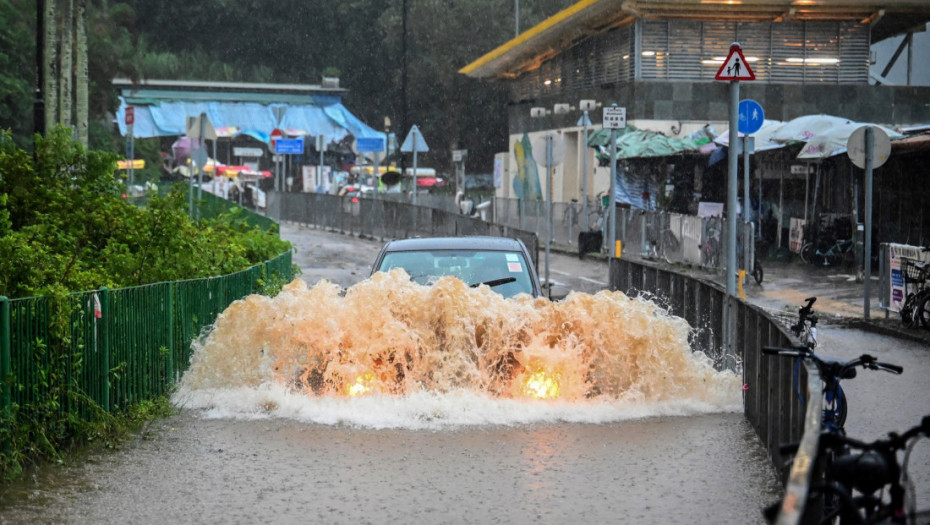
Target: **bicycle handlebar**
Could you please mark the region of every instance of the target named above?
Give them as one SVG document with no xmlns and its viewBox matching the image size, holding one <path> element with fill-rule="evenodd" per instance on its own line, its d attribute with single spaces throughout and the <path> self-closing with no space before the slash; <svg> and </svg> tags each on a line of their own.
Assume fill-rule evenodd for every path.
<svg viewBox="0 0 930 525">
<path fill-rule="evenodd" d="M 765 346 L 762 349 L 763 354 L 805 358 L 809 358 L 813 360 L 823 376 L 831 375 L 835 377 L 851 378 L 855 375 L 847 376 L 845 372 L 858 366 L 872 370 L 881 370 L 899 375 L 903 373 L 903 366 L 877 361 L 875 357 L 865 354 L 846 362 L 840 362 L 830 359 L 824 359 L 817 355 L 811 350 L 803 347 L 795 348 L 789 348 Z"/>
</svg>

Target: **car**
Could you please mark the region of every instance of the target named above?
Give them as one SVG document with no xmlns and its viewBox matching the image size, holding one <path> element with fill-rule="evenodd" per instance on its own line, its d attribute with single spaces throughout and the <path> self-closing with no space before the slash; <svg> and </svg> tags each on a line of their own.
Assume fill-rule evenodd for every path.
<svg viewBox="0 0 930 525">
<path fill-rule="evenodd" d="M 431 285 L 440 277 L 447 275 L 455 276 L 471 286 L 476 287 L 483 284 L 507 298 L 522 294 L 538 297 L 542 295 L 539 279 L 530 253 L 523 242 L 517 239 L 486 236 L 468 236 L 464 237 L 444 237 L 414 238 L 390 241 L 385 244 L 372 265 L 371 274 L 396 268 L 403 268 L 415 283 Z"/>
</svg>

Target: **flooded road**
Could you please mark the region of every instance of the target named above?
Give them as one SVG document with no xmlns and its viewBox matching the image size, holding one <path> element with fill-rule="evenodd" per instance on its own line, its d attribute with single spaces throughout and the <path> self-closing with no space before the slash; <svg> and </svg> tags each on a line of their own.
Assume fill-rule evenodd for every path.
<svg viewBox="0 0 930 525">
<path fill-rule="evenodd" d="M 96 453 L 71 465 L 45 468 L 28 480 L 5 488 L 0 503 L 0 523 L 250 523 L 254 522 L 391 523 L 564 523 L 568 522 L 703 523 L 762 523 L 760 508 L 776 499 L 780 489 L 762 446 L 740 413 L 740 397 L 732 392 L 733 380 L 697 375 L 716 386 L 693 386 L 675 399 L 650 394 L 663 379 L 642 374 L 641 395 L 559 402 L 500 399 L 454 389 L 438 393 L 358 398 L 314 397 L 246 381 L 224 383 L 212 377 L 208 388 L 191 384 L 174 398 L 181 408 L 176 416 L 156 422 L 116 453 Z M 362 281 L 381 243 L 285 225 L 281 235 L 295 244 L 303 280 L 312 285 L 324 278 L 343 287 Z M 557 256 L 552 266 L 567 285 L 595 287 L 607 271 L 602 263 L 590 262 L 591 267 L 561 267 Z M 246 345 L 272 334 L 319 330 L 313 319 L 294 321 L 298 328 L 241 332 Z M 673 346 L 642 354 L 666 358 L 677 355 Z M 269 373 L 259 363 L 237 368 L 250 374 Z M 690 369 L 703 374 L 700 363 L 682 364 L 681 382 Z M 205 352 L 225 352 L 205 343 Z M 720 396 L 694 395 L 704 389 Z"/>
</svg>

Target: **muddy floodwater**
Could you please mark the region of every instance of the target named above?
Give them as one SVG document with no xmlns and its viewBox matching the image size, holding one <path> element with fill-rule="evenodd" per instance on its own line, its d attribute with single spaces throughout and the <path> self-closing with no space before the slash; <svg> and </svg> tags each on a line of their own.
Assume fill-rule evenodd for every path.
<svg viewBox="0 0 930 525">
<path fill-rule="evenodd" d="M 557 303 L 525 296 L 507 301 L 487 287 L 470 288 L 458 279 L 444 278 L 430 286 L 416 285 L 399 271 L 337 285 L 327 278 L 294 280 L 276 297 L 251 296 L 230 306 L 196 344 L 192 364 L 172 398 L 178 414 L 153 423 L 116 452 L 93 452 L 64 465 L 46 467 L 0 491 L 0 523 L 656 523 L 762 523 L 761 507 L 776 500 L 781 489 L 765 452 L 741 413 L 743 385 L 737 373 L 715 370 L 712 357 L 689 350 L 689 326 L 654 303 L 614 292 L 574 293 Z M 336 279 L 365 272 L 340 242 L 346 269 L 328 275 Z M 326 241 L 295 243 L 330 255 Z"/>
<path fill-rule="evenodd" d="M 550 424 L 473 426 L 439 431 L 371 429 L 300 422 L 281 418 L 257 419 L 210 418 L 198 410 L 185 410 L 176 417 L 154 424 L 143 438 L 115 453 L 94 455 L 84 465 L 45 470 L 41 476 L 4 494 L 3 523 L 615 523 L 760 523 L 759 508 L 774 497 L 778 489 L 754 435 L 740 414 L 653 418 L 606 424 Z"/>
</svg>

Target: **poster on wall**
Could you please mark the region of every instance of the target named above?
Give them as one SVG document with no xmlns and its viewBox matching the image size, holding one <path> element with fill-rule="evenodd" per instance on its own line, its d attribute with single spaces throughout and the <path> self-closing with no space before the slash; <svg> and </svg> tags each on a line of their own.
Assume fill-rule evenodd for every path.
<svg viewBox="0 0 930 525">
<path fill-rule="evenodd" d="M 913 293 L 917 285 L 913 282 L 906 282 L 905 273 L 907 264 L 924 263 L 930 260 L 930 252 L 926 252 L 923 248 L 917 246 L 889 243 L 887 247 L 886 254 L 890 277 L 888 284 L 889 288 L 888 293 L 889 303 L 887 307 L 890 311 L 900 312 L 908 293 Z"/>
<path fill-rule="evenodd" d="M 804 227 L 806 223 L 805 219 L 795 218 L 790 218 L 789 227 L 789 250 L 794 253 L 800 253 L 802 247 L 804 243 L 803 235 Z"/>
<path fill-rule="evenodd" d="M 504 159 L 500 158 L 499 156 L 495 156 L 494 160 L 493 177 L 493 184 L 494 188 L 500 188 L 502 183 L 503 175 L 503 163 Z"/>
<path fill-rule="evenodd" d="M 314 189 L 314 182 L 316 170 L 316 166 L 303 165 L 302 168 L 302 192 L 312 192 Z"/>
</svg>

